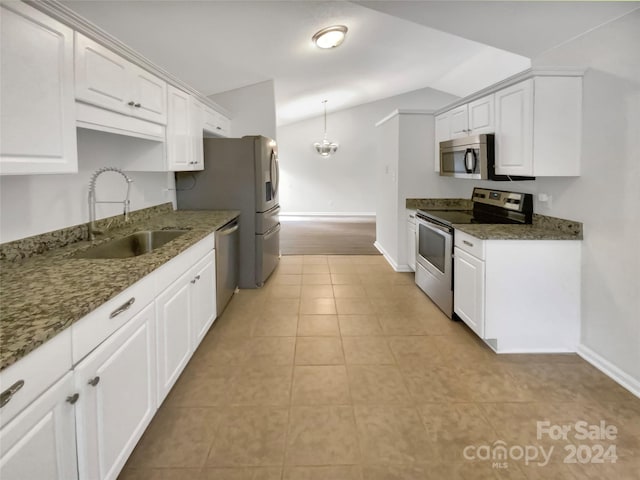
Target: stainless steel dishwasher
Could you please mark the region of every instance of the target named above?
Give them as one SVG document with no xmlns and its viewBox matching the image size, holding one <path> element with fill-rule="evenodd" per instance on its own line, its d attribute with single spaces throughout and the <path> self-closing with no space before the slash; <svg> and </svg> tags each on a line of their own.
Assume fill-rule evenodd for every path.
<svg viewBox="0 0 640 480">
<path fill-rule="evenodd" d="M 239 227 L 237 218 L 218 229 L 215 233 L 216 279 L 216 312 L 218 317 L 222 313 L 235 291 L 238 285 L 239 260 L 238 256 L 239 250 Z"/>
</svg>

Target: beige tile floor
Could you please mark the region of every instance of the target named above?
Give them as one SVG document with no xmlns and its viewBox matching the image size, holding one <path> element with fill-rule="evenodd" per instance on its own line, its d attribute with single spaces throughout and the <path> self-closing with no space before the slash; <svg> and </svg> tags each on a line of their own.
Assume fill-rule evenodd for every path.
<svg viewBox="0 0 640 480">
<path fill-rule="evenodd" d="M 286 256 L 263 289 L 240 291 L 213 326 L 137 446 L 121 475 L 120 480 L 214 480 L 397 480 L 454 479 L 640 479 L 640 401 L 575 355 L 497 356 L 463 325 L 446 318 L 414 284 L 412 275 L 393 272 L 381 256 Z M 604 422 L 617 428 L 616 440 L 576 440 L 574 428 L 566 441 L 536 436 L 536 421 L 548 421 L 550 425 L 574 425 L 578 420 L 594 426 Z M 476 447 L 478 454 L 504 444 L 511 452 L 505 465 L 463 456 L 466 446 Z M 522 449 L 539 452 L 553 450 L 548 464 L 543 466 L 517 458 Z M 590 463 L 603 457 L 611 445 L 615 446 L 618 462 Z M 570 457 L 572 447 L 578 455 Z"/>
</svg>

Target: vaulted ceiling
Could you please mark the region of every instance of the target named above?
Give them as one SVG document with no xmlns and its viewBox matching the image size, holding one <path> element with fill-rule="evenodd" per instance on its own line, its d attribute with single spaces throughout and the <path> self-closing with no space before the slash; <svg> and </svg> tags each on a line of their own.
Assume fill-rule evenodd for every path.
<svg viewBox="0 0 640 480">
<path fill-rule="evenodd" d="M 204 94 L 209 95 L 272 79 L 275 83 L 277 116 L 279 125 L 322 114 L 321 100 L 328 99 L 329 110 L 337 110 L 429 86 L 461 97 L 529 67 L 532 58 L 553 47 L 639 7 L 640 2 L 378 1 L 153 1 L 67 0 L 64 4 Z M 319 50 L 311 42 L 311 37 L 318 29 L 335 24 L 347 24 L 349 31 L 343 46 L 333 50 Z"/>
</svg>

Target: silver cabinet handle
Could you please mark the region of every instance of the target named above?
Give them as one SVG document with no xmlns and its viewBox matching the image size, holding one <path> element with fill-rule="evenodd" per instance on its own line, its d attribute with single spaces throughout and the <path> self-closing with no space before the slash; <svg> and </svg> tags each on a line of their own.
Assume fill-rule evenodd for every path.
<svg viewBox="0 0 640 480">
<path fill-rule="evenodd" d="M 98 376 L 96 376 L 88 381 L 88 384 L 92 386 L 97 386 L 97 385 L 100 381 L 100 377 Z"/>
<path fill-rule="evenodd" d="M 192 284 L 194 284 L 200 279 L 200 275 L 196 275 L 191 281 Z"/>
<path fill-rule="evenodd" d="M 77 393 L 74 394 L 69 396 L 66 399 L 67 402 L 73 405 L 74 404 L 78 401 L 79 398 L 79 394 Z"/>
<path fill-rule="evenodd" d="M 129 309 L 134 303 L 135 301 L 135 297 L 132 297 L 132 298 L 115 310 L 110 314 L 109 318 L 113 318 Z"/>
<path fill-rule="evenodd" d="M 474 244 L 466 240 L 463 240 L 463 243 L 468 246 L 473 247 L 474 245 Z"/>
<path fill-rule="evenodd" d="M 223 129 L 219 126 L 216 126 L 217 131 L 218 130 L 219 130 Z"/>
<path fill-rule="evenodd" d="M 7 389 L 0 394 L 0 408 L 4 407 L 12 398 L 14 394 L 18 392 L 25 384 L 24 380 L 19 380 L 12 385 Z"/>
<path fill-rule="evenodd" d="M 135 102 L 133 101 L 129 101 L 128 104 L 130 106 L 134 106 L 135 104 Z"/>
<path fill-rule="evenodd" d="M 134 106 L 136 108 L 140 108 L 141 106 L 141 104 L 139 103 L 135 103 Z"/>
</svg>

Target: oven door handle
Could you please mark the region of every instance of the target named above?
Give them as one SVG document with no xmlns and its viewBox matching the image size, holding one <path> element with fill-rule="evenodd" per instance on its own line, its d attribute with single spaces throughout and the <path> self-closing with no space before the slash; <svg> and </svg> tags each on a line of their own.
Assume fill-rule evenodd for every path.
<svg viewBox="0 0 640 480">
<path fill-rule="evenodd" d="M 426 221 L 420 217 L 418 217 L 419 220 L 422 225 L 433 230 L 438 230 L 447 234 L 451 234 L 453 230 L 453 229 L 435 224 L 428 221 Z"/>
</svg>

